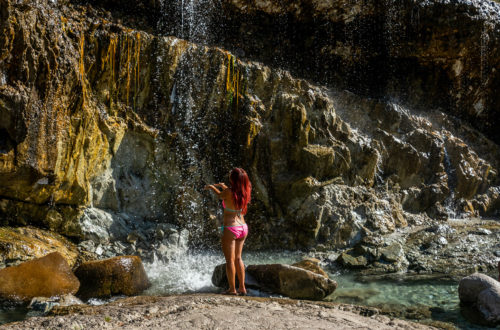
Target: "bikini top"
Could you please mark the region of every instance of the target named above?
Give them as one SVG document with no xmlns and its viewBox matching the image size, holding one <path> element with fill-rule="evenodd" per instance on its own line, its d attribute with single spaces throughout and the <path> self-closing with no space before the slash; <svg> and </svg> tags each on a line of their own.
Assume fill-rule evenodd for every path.
<svg viewBox="0 0 500 330">
<path fill-rule="evenodd" d="M 226 207 L 224 201 L 222 201 L 222 205 L 225 210 L 225 211 L 237 213 L 237 215 L 240 219 L 241 217 L 241 213 L 243 209 L 236 210 Z"/>
</svg>

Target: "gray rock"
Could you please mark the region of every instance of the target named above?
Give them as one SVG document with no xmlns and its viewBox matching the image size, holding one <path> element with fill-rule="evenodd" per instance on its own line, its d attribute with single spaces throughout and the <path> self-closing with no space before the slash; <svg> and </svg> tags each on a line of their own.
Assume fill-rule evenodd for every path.
<svg viewBox="0 0 500 330">
<path fill-rule="evenodd" d="M 53 307 L 59 305 L 56 300 L 52 299 L 53 298 L 41 297 L 36 297 L 34 298 L 33 298 L 28 306 L 29 309 L 35 312 L 42 313 L 40 314 L 45 314 L 49 312 Z"/>
<path fill-rule="evenodd" d="M 155 236 L 157 240 L 163 240 L 164 236 L 165 238 L 165 234 L 164 232 L 161 228 L 157 228 L 155 232 Z"/>
<path fill-rule="evenodd" d="M 99 256 L 103 255 L 104 251 L 104 250 L 100 244 L 95 250 L 95 254 L 97 254 Z"/>
<path fill-rule="evenodd" d="M 459 295 L 464 315 L 473 322 L 491 326 L 500 325 L 500 283 L 488 276 L 483 274 L 476 273 L 462 279 L 459 284 Z"/>
<path fill-rule="evenodd" d="M 478 273 L 475 273 L 471 275 L 463 278 L 459 283 L 458 289 L 460 301 L 467 303 L 476 303 L 478 299 L 479 294 L 484 290 L 493 287 L 500 287 L 500 283 L 487 275 Z"/>
<path fill-rule="evenodd" d="M 117 240 L 125 238 L 127 233 L 130 231 L 125 220 L 120 216 L 114 213 L 112 213 L 96 208 L 87 208 L 79 220 L 83 236 L 87 240 L 91 240 L 97 243 L 106 244 L 110 241 Z"/>
<path fill-rule="evenodd" d="M 479 228 L 478 230 L 474 232 L 474 234 L 481 235 L 490 235 L 493 233 L 489 230 L 484 228 Z"/>
<path fill-rule="evenodd" d="M 86 240 L 88 241 L 83 241 L 78 244 L 78 247 L 86 251 L 91 252 L 95 252 L 95 248 L 96 249 L 94 241 L 90 240 Z"/>
<path fill-rule="evenodd" d="M 447 245 L 448 243 L 447 239 L 446 238 L 441 236 L 441 237 L 438 238 L 437 243 L 441 245 Z"/>
<path fill-rule="evenodd" d="M 344 266 L 355 269 L 358 268 L 362 268 L 366 266 L 367 266 L 368 262 L 365 256 L 359 256 L 355 257 L 349 254 L 344 252 L 337 259 L 337 261 L 341 263 Z"/>
<path fill-rule="evenodd" d="M 58 306 L 65 306 L 80 305 L 84 303 L 79 299 L 73 295 L 69 294 L 67 294 L 60 296 L 56 296 L 48 298 L 49 297 L 37 297 L 33 298 L 27 308 L 30 309 L 30 316 L 40 315 L 44 315 L 48 313 L 53 307 Z"/>
<path fill-rule="evenodd" d="M 491 287 L 484 290 L 479 293 L 477 301 L 477 307 L 486 321 L 490 323 L 500 324 L 500 284 L 497 286 Z"/>
<path fill-rule="evenodd" d="M 397 262 L 401 260 L 404 256 L 404 252 L 402 246 L 398 243 L 394 243 L 386 247 L 380 249 L 381 257 L 390 262 Z"/>
</svg>

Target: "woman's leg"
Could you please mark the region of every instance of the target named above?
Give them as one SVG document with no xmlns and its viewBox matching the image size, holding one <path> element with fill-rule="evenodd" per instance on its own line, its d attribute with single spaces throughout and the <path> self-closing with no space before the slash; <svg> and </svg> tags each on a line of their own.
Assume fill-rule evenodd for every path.
<svg viewBox="0 0 500 330">
<path fill-rule="evenodd" d="M 245 281 L 245 267 L 241 257 L 243 247 L 245 240 L 246 237 L 243 238 L 235 240 L 235 255 L 234 264 L 238 278 L 239 283 L 239 287 L 238 291 L 243 294 L 246 294 Z"/>
<path fill-rule="evenodd" d="M 228 293 L 236 293 L 235 284 L 235 268 L 234 264 L 235 256 L 235 243 L 234 234 L 225 228 L 222 238 L 222 248 L 226 261 L 226 273 L 229 285 Z"/>
</svg>

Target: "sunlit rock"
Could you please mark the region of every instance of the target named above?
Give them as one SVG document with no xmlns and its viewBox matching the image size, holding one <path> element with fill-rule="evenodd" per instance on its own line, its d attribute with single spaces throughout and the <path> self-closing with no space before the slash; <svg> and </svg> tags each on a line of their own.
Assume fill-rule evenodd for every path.
<svg viewBox="0 0 500 330">
<path fill-rule="evenodd" d="M 57 252 L 53 252 L 41 258 L 23 263 L 18 266 L 8 267 L 0 270 L 0 299 L 28 301 L 35 297 L 49 297 L 67 294 L 75 294 L 78 290 L 80 283 L 71 270 L 63 256 Z"/>
<path fill-rule="evenodd" d="M 83 299 L 109 297 L 113 295 L 136 295 L 151 286 L 140 258 L 136 256 L 122 256 L 104 260 L 93 261 L 81 264 L 75 271 L 75 275 L 79 278 L 81 284 L 77 296 Z"/>
<path fill-rule="evenodd" d="M 52 252 L 57 252 L 62 255 L 71 268 L 74 266 L 77 260 L 79 254 L 75 245 L 61 235 L 44 230 L 31 227 L 20 227 L 16 228 L 4 227 L 0 227 L 0 267 L 15 265 L 23 262 L 42 257 Z"/>
</svg>

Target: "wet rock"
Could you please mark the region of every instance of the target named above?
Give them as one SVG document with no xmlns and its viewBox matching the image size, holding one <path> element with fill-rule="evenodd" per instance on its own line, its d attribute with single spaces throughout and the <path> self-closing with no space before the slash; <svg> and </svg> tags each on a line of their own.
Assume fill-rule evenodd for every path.
<svg viewBox="0 0 500 330">
<path fill-rule="evenodd" d="M 461 304 L 464 310 L 463 314 L 467 317 L 472 317 L 471 321 L 487 325 L 495 325 L 500 324 L 500 283 L 488 276 L 480 273 L 476 273 L 462 279 L 459 284 L 458 292 Z M 476 315 L 471 314 L 470 310 L 476 310 Z"/>
<path fill-rule="evenodd" d="M 262 287 L 271 292 L 282 294 L 291 298 L 302 299 L 321 300 L 333 292 L 337 287 L 337 283 L 320 275 L 314 273 L 300 268 L 281 264 L 272 264 L 270 265 L 251 265 L 247 266 L 247 271 Z"/>
<path fill-rule="evenodd" d="M 53 252 L 41 258 L 23 263 L 18 266 L 8 267 L 0 270 L 0 299 L 11 300 L 19 300 L 28 302 L 35 297 L 49 297 L 67 294 L 75 294 L 80 286 L 78 279 L 73 274 L 68 264 L 63 256 L 57 252 Z"/>
<path fill-rule="evenodd" d="M 77 294 L 81 299 L 108 297 L 121 294 L 128 295 L 134 295 L 138 294 L 149 287 L 150 283 L 145 272 L 143 265 L 140 258 L 136 256 L 122 256 L 109 259 L 84 263 L 75 270 L 75 274 L 80 280 L 81 284 Z"/>
<path fill-rule="evenodd" d="M 0 268 L 15 265 L 30 260 L 42 257 L 52 252 L 57 252 L 62 255 L 71 268 L 74 266 L 77 260 L 79 252 L 74 244 L 61 235 L 44 230 L 31 227 L 20 227 L 16 228 L 4 227 L 0 227 Z"/>
</svg>

